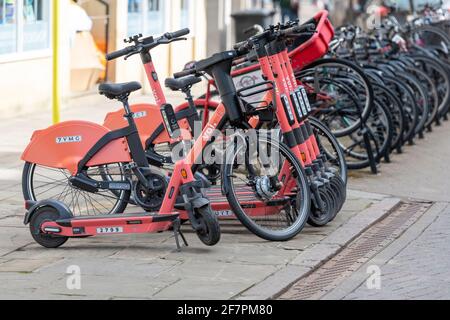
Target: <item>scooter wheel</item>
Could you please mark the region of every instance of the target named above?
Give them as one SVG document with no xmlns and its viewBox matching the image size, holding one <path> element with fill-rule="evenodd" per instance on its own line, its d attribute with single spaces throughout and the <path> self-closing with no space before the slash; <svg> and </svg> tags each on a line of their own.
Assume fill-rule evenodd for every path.
<svg viewBox="0 0 450 320">
<path fill-rule="evenodd" d="M 339 208 L 340 206 L 341 200 L 340 193 L 335 191 L 332 186 L 330 181 L 330 183 L 327 187 L 326 190 L 332 201 L 331 209 L 330 210 L 331 214 L 328 223 L 332 221 L 332 220 L 337 214 L 340 210 Z"/>
<path fill-rule="evenodd" d="M 41 231 L 41 227 L 43 223 L 51 221 L 57 221 L 60 217 L 59 212 L 53 207 L 46 206 L 38 209 L 33 215 L 30 222 L 30 231 L 33 238 L 38 244 L 46 248 L 57 248 L 63 245 L 68 239 L 67 237 L 62 237 L 46 234 Z"/>
<path fill-rule="evenodd" d="M 220 229 L 220 225 L 216 215 L 215 215 L 210 206 L 206 206 L 195 210 L 196 214 L 196 218 L 201 222 L 202 226 L 201 230 L 197 231 L 197 235 L 201 241 L 203 243 L 208 246 L 213 246 L 219 242 L 221 235 Z"/>
<path fill-rule="evenodd" d="M 331 192 L 333 192 L 338 200 L 336 213 L 331 217 L 330 221 L 332 221 L 336 218 L 337 214 L 341 211 L 343 206 L 345 203 L 347 195 L 346 188 L 346 187 L 344 183 L 340 177 L 336 176 L 330 180 L 330 186 Z"/>
<path fill-rule="evenodd" d="M 308 220 L 308 224 L 314 227 L 321 227 L 325 226 L 329 222 L 334 210 L 333 205 L 333 198 L 331 197 L 326 189 L 320 188 L 319 193 L 321 199 L 324 207 L 322 211 L 312 200 L 311 212 Z"/>
</svg>

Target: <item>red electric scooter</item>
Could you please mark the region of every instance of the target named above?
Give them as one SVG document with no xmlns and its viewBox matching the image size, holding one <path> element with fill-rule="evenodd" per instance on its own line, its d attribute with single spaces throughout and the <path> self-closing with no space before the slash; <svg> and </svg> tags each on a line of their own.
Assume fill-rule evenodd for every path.
<svg viewBox="0 0 450 320">
<path fill-rule="evenodd" d="M 117 196 L 119 192 L 131 190 L 135 199 L 139 200 L 138 204 L 147 209 L 156 207 L 159 213 L 166 214 L 178 209 L 181 220 L 190 220 L 203 242 L 209 244 L 218 240 L 214 237 L 218 232 L 216 220 L 212 218 L 210 203 L 201 191 L 208 188 L 208 180 L 200 178 L 195 181 L 193 172 L 197 172 L 197 159 L 201 158 L 203 150 L 211 143 L 216 129 L 221 132 L 225 124 L 231 123 L 239 127 L 248 127 L 246 116 L 237 104 L 236 90 L 231 80 L 230 73 L 232 60 L 240 54 L 236 51 L 228 51 L 199 62 L 198 72 L 208 72 L 217 80 L 219 92 L 223 93 L 223 104 L 219 105 L 214 115 L 183 161 L 176 161 L 169 183 L 165 183 L 165 179 L 148 169 L 148 156 L 142 153 L 142 141 L 137 134 L 135 119 L 138 115 L 132 112 L 125 101 L 125 116 L 132 130 L 133 140 L 126 138 L 135 163 L 131 163 L 129 158 L 119 160 L 127 164 L 123 167 L 133 172 L 137 182 L 127 181 L 108 181 L 111 174 L 102 166 L 101 181 L 95 181 L 83 170 L 89 160 L 84 158 L 81 163 L 76 164 L 75 159 L 71 162 L 75 167 L 69 181 L 74 188 L 96 194 L 100 191 L 110 192 Z M 231 208 L 242 222 L 248 215 L 269 220 L 279 224 L 278 216 L 284 216 L 283 225 L 271 230 L 253 223 L 244 223 L 247 227 L 258 235 L 269 240 L 284 241 L 290 239 L 301 231 L 309 214 L 310 195 L 306 177 L 298 160 L 285 146 L 267 140 L 266 144 L 274 144 L 283 155 L 283 163 L 272 176 L 253 174 L 249 183 L 240 190 L 231 190 L 225 191 L 227 198 L 235 199 L 236 193 L 247 194 L 246 202 L 240 203 L 246 209 L 237 212 L 231 203 Z M 102 233 L 115 225 L 105 226 L 105 222 L 122 221 L 119 215 L 115 217 L 69 218 L 71 222 L 77 222 L 77 228 L 84 226 L 83 233 L 73 234 L 72 224 L 65 229 L 57 223 L 62 219 L 53 216 L 53 221 L 46 221 L 46 217 L 34 220 L 36 210 L 43 206 L 34 203 L 27 216 L 26 222 L 31 222 L 31 229 L 37 240 L 45 238 L 70 237 L 84 237 Z M 29 155 L 35 153 L 36 146 L 40 145 L 41 136 L 47 136 L 47 142 L 60 136 L 62 124 L 54 128 L 50 128 L 44 133 L 39 132 L 33 138 L 28 150 L 24 153 L 23 160 L 57 169 L 62 168 L 59 161 L 62 156 L 70 157 L 75 145 L 71 144 L 57 154 L 50 143 L 46 148 L 46 153 L 54 157 L 52 162 L 46 162 L 47 156 L 34 159 Z M 140 54 L 143 61 L 151 62 L 150 50 L 158 45 L 182 35 L 178 34 L 167 34 L 160 38 L 134 38 L 135 44 L 124 49 L 109 55 L 109 59 Z M 172 141 L 177 141 L 183 137 L 175 134 L 181 129 L 171 106 L 163 103 L 162 96 L 159 100 L 163 122 Z M 109 97 L 116 97 L 114 93 L 128 93 L 127 88 L 137 89 L 132 83 L 123 85 L 101 85 L 100 90 Z M 223 198 L 212 204 L 216 210 L 230 210 L 230 204 Z M 102 143 L 98 142 L 93 150 L 87 151 L 90 158 L 105 146 L 109 138 Z M 121 139 L 124 128 L 109 133 L 110 139 Z M 70 141 L 76 134 L 68 131 L 60 141 Z M 114 149 L 104 155 L 111 156 L 110 163 L 117 161 Z M 125 141 L 121 141 L 123 150 L 121 154 L 127 154 L 128 149 Z M 140 181 L 142 177 L 147 178 L 154 185 Z M 76 140 L 80 143 L 86 139 L 80 135 Z M 155 80 L 157 84 L 156 72 L 150 71 Z M 119 228 L 120 234 L 130 229 Z M 231 160 L 231 167 L 235 168 L 235 163 Z M 88 224 L 96 229 L 87 229 Z M 61 222 L 66 225 L 66 218 Z M 104 167 L 109 162 L 103 162 Z M 95 161 L 92 165 L 100 164 Z"/>
<path fill-rule="evenodd" d="M 67 177 L 69 186 L 77 191 L 77 198 L 82 202 L 93 202 L 89 194 L 107 193 L 112 200 L 118 197 L 129 197 L 131 192 L 136 197 L 152 197 L 163 200 L 155 211 L 139 214 L 81 216 L 75 217 L 70 209 L 60 201 L 60 198 L 40 201 L 26 201 L 27 212 L 24 222 L 30 225 L 31 234 L 36 241 L 44 247 L 55 248 L 65 243 L 68 239 L 110 234 L 144 233 L 165 231 L 172 227 L 175 233 L 178 247 L 179 221 L 179 211 L 186 211 L 185 219 L 189 219 L 193 228 L 203 243 L 210 246 L 214 245 L 220 240 L 220 229 L 217 218 L 211 209 L 209 201 L 201 192 L 206 186 L 204 182 L 194 177 L 192 160 L 198 157 L 207 140 L 199 139 L 197 151 L 191 150 L 186 159 L 177 162 L 169 181 L 166 176 L 154 171 L 150 166 L 141 142 L 135 121 L 135 116 L 128 105 L 128 98 L 131 93 L 142 88 L 136 81 L 122 84 L 100 84 L 99 93 L 110 99 L 116 99 L 122 102 L 127 126 L 113 131 L 93 123 L 78 121 L 64 122 L 34 133 L 30 143 L 22 156 L 22 160 L 56 170 L 67 170 L 71 175 Z M 162 104 L 160 110 L 166 130 L 172 138 L 180 128 L 170 105 Z M 123 180 L 114 180 L 109 178 L 115 174 L 108 170 L 108 165 L 118 164 Z M 142 45 L 141 50 L 149 50 L 160 44 L 149 37 Z M 177 39 L 187 34 L 190 30 L 183 30 L 166 34 L 166 38 Z M 126 51 L 115 52 L 117 57 L 130 54 Z M 98 175 L 92 174 L 91 168 L 98 168 Z M 205 132 L 204 137 L 208 138 L 209 133 Z"/>
</svg>

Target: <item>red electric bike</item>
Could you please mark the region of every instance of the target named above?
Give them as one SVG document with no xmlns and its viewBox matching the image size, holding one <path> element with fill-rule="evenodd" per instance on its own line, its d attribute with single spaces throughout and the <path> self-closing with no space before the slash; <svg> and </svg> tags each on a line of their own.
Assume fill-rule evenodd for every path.
<svg viewBox="0 0 450 320">
<path fill-rule="evenodd" d="M 313 213 L 309 219 L 310 225 L 321 226 L 332 220 L 341 209 L 346 197 L 346 169 L 345 158 L 337 142 L 329 131 L 316 120 L 312 119 L 313 126 L 307 118 L 311 110 L 304 86 L 296 87 L 296 82 L 285 44 L 286 37 L 273 37 L 274 27 L 264 35 L 270 34 L 278 47 L 283 46 L 282 51 L 271 54 L 270 60 L 264 49 L 259 54 L 265 54 L 260 58 L 259 65 L 253 65 L 252 68 L 261 71 L 261 66 L 267 67 L 261 76 L 267 79 L 279 80 L 276 86 L 283 89 L 283 96 L 278 96 L 276 103 L 285 107 L 283 114 L 277 112 L 279 122 L 284 123 L 283 130 L 285 140 L 288 144 L 294 144 L 293 151 L 306 164 L 305 168 L 310 177 L 313 191 L 318 200 L 313 202 Z M 149 110 L 158 107 L 149 105 L 136 105 L 134 111 L 140 115 L 137 121 L 142 141 L 146 147 L 148 158 L 152 160 L 152 165 L 161 166 L 172 163 L 171 158 L 162 156 L 156 149 L 166 141 L 172 147 L 176 142 L 167 140 L 167 137 L 161 137 L 163 129 L 159 119 L 155 119 L 154 113 Z M 188 103 L 177 108 L 177 119 L 181 121 L 185 128 L 194 128 L 193 123 L 199 119 L 196 110 L 200 104 L 203 108 L 206 101 L 210 101 L 206 110 L 217 106 L 210 99 L 193 101 L 190 91 L 191 86 L 200 81 L 200 77 L 190 76 L 186 73 L 179 73 L 178 77 L 185 76 L 181 79 L 166 79 L 166 85 L 173 90 L 181 90 L 186 94 Z M 153 66 L 150 61 L 142 60 L 153 92 L 162 95 L 162 91 Z M 222 167 L 217 164 L 207 165 L 203 164 L 197 169 L 213 183 L 220 178 Z M 325 152 L 318 144 L 315 133 L 318 129 L 334 142 L 333 148 L 336 155 Z M 106 126 L 113 128 L 118 127 L 123 119 L 122 112 L 116 112 L 108 115 L 105 122 Z M 312 43 L 323 43 L 326 36 L 323 31 L 320 38 L 313 31 L 296 33 L 295 38 L 313 35 L 313 39 L 321 39 L 321 42 L 316 41 Z M 309 37 L 308 46 L 300 45 L 298 50 L 302 50 L 307 53 L 308 59 L 313 59 L 311 48 L 318 48 L 318 44 L 312 45 Z M 324 13 L 318 16 L 320 28 L 329 31 L 329 23 Z M 263 100 L 269 105 L 274 97 L 269 90 L 264 90 L 269 92 Z M 331 160 L 338 164 L 339 172 L 326 165 Z M 243 91 L 247 91 L 262 85 L 262 83 L 252 86 L 246 86 Z M 233 213 L 225 211 L 224 206 L 220 206 L 220 215 Z M 203 129 L 210 116 L 205 113 L 203 119 Z M 296 27 L 296 22 L 278 28 Z M 156 101 L 166 101 L 163 97 L 154 96 Z M 308 24 L 304 29 L 312 28 L 316 30 L 317 26 Z M 270 65 L 278 65 L 278 70 L 272 71 Z M 139 43 L 139 37 L 134 37 L 134 42 Z M 283 74 L 283 77 L 275 77 L 274 74 Z M 108 55 L 108 59 L 115 58 Z M 297 146 L 296 141 L 301 141 Z M 294 119 L 294 111 L 297 117 Z"/>
<path fill-rule="evenodd" d="M 263 78 L 275 81 L 280 89 L 278 99 L 285 112 L 281 117 L 285 117 L 290 127 L 280 125 L 283 137 L 291 147 L 297 146 L 307 173 L 310 178 L 315 201 L 309 223 L 315 226 L 320 226 L 332 221 L 344 204 L 346 196 L 346 188 L 345 183 L 339 173 L 332 168 L 326 166 L 327 159 L 326 154 L 322 154 L 308 118 L 311 112 L 307 94 L 305 87 L 297 84 L 286 44 L 286 38 L 278 36 L 272 29 L 282 29 L 298 24 L 295 22 L 270 28 L 263 33 L 250 39 L 248 43 L 255 48 Z M 300 27 L 313 33 L 316 27 L 314 24 L 306 24 Z M 290 34 L 291 39 L 296 37 Z M 341 166 L 345 169 L 345 163 Z"/>
<path fill-rule="evenodd" d="M 107 233 L 109 229 L 117 233 L 137 232 L 141 229 L 131 227 L 140 222 L 147 227 L 146 231 L 161 231 L 171 227 L 171 222 L 157 228 L 147 226 L 154 222 L 143 218 L 149 215 L 159 221 L 161 215 L 177 215 L 183 220 L 189 220 L 202 241 L 210 246 L 218 242 L 220 235 L 216 217 L 212 213 L 210 203 L 204 192 L 209 187 L 208 182 L 197 170 L 203 152 L 212 141 L 215 130 L 222 131 L 225 124 L 230 123 L 237 127 L 248 128 L 247 120 L 250 110 L 242 110 L 238 104 L 236 90 L 230 76 L 232 61 L 241 54 L 235 50 L 217 54 L 198 63 L 198 72 L 208 72 L 216 81 L 223 100 L 201 134 L 183 160 L 176 161 L 170 178 L 150 167 L 149 158 L 144 151 L 135 120 L 140 117 L 129 108 L 127 100 L 129 93 L 141 87 L 136 83 L 113 85 L 100 85 L 100 92 L 111 98 L 116 98 L 123 102 L 128 126 L 111 132 L 105 127 L 87 123 L 74 122 L 64 123 L 35 133 L 29 146 L 21 158 L 27 162 L 23 176 L 28 177 L 29 167 L 44 167 L 50 170 L 63 171 L 68 177 L 56 181 L 50 189 L 59 186 L 64 189 L 36 204 L 38 187 L 46 188 L 49 184 L 37 187 L 34 180 L 28 185 L 24 184 L 24 192 L 29 208 L 25 221 L 29 225 L 35 240 L 45 246 L 59 246 L 69 237 L 83 237 Z M 253 161 L 249 153 L 249 138 L 238 133 L 232 139 L 244 141 L 238 146 L 232 143 L 228 154 L 232 155 L 231 164 L 233 168 L 240 163 L 234 160 L 243 153 L 245 160 L 242 167 L 251 173 L 244 175 L 248 183 L 242 184 L 239 190 L 225 190 L 227 198 L 237 192 L 248 195 L 246 201 L 242 204 L 246 209 L 246 214 L 257 217 L 260 223 L 253 222 L 252 229 L 259 236 L 269 240 L 281 241 L 290 239 L 301 231 L 309 215 L 310 195 L 306 176 L 298 159 L 285 145 L 271 139 L 260 138 L 257 142 L 259 148 Z M 93 204 L 91 196 L 102 196 L 114 204 L 118 202 L 128 203 L 131 193 L 136 203 L 147 209 L 152 208 L 154 213 L 130 216 L 124 215 L 95 215 L 85 218 L 79 203 Z M 185 30 L 157 38 L 133 38 L 134 45 L 109 55 L 109 59 L 139 54 L 155 84 L 159 82 L 151 60 L 150 50 L 161 44 L 175 41 L 189 30 Z M 177 134 L 182 130 L 171 105 L 166 104 L 161 91 L 155 91 L 165 130 L 172 141 L 183 141 L 183 134 Z M 79 217 L 61 217 L 59 210 L 52 207 L 46 199 L 66 203 L 65 199 L 69 189 L 76 195 L 67 206 L 70 213 L 77 211 Z M 217 211 L 231 209 L 224 197 L 213 204 Z M 262 149 L 271 149 L 271 156 L 278 155 L 279 161 L 264 159 Z M 83 131 L 83 127 L 92 127 L 104 135 L 88 131 Z M 244 220 L 240 212 L 235 212 L 238 219 Z M 115 164 L 116 172 L 111 171 L 109 166 Z M 27 199 L 31 191 L 34 199 Z"/>
<path fill-rule="evenodd" d="M 332 220 L 341 209 L 346 197 L 346 185 L 338 172 L 326 166 L 327 156 L 322 154 L 310 124 L 308 123 L 307 118 L 311 110 L 305 88 L 297 86 L 287 53 L 286 40 L 305 34 L 308 29 L 316 27 L 311 25 L 297 26 L 293 24 L 285 26 L 280 25 L 271 27 L 263 33 L 235 47 L 240 51 L 255 49 L 258 57 L 259 66 L 262 72 L 262 82 L 247 86 L 238 92 L 247 108 L 251 108 L 257 105 L 255 109 L 270 105 L 272 114 L 265 114 L 264 119 L 271 119 L 270 123 L 279 125 L 283 134 L 283 139 L 302 163 L 309 178 L 309 182 L 313 193 L 313 210 L 308 222 L 315 226 L 322 226 Z M 175 75 L 175 77 L 181 77 L 191 74 L 198 75 L 196 63 L 191 68 Z M 248 102 L 244 100 L 250 96 L 248 92 L 253 90 L 255 94 L 266 92 L 263 98 Z M 234 211 L 243 211 L 240 198 L 229 200 Z M 261 122 L 261 115 L 250 120 L 253 127 L 258 127 Z M 227 185 L 226 176 L 234 176 L 225 168 L 223 176 Z M 273 86 L 278 89 L 274 91 L 263 88 L 262 87 Z M 342 165 L 345 169 L 344 157 L 341 153 Z"/>
</svg>

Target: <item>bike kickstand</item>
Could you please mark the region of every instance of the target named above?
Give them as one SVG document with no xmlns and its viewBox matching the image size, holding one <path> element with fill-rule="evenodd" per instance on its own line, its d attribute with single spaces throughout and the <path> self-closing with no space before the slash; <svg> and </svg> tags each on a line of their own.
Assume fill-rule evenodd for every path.
<svg viewBox="0 0 450 320">
<path fill-rule="evenodd" d="M 180 236 L 182 240 L 184 245 L 187 247 L 189 246 L 186 239 L 184 235 L 181 231 L 181 224 L 179 219 L 177 219 L 173 224 L 173 230 L 178 253 L 179 252 L 181 251 L 181 247 L 179 239 L 179 235 Z"/>
</svg>

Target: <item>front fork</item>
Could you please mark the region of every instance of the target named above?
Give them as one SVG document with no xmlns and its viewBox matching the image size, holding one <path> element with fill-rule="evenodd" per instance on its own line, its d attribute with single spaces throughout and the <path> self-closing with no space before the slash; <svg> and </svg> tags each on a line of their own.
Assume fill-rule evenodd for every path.
<svg viewBox="0 0 450 320">
<path fill-rule="evenodd" d="M 201 190 L 206 187 L 207 187 L 204 182 L 200 180 L 198 180 L 185 184 L 180 187 L 180 192 L 182 196 L 184 208 L 188 214 L 189 219 L 191 223 L 193 230 L 197 232 L 207 231 L 203 220 L 196 214 L 196 210 L 206 207 L 210 205 L 210 201 L 204 195 Z"/>
<path fill-rule="evenodd" d="M 210 205 L 210 202 L 202 192 L 202 189 L 209 187 L 204 179 L 196 178 L 192 172 L 192 167 L 183 160 L 176 164 L 172 174 L 160 212 L 161 214 L 173 212 L 175 207 L 185 210 L 195 232 L 201 231 L 205 228 L 204 223 L 198 217 L 196 210 Z"/>
</svg>

